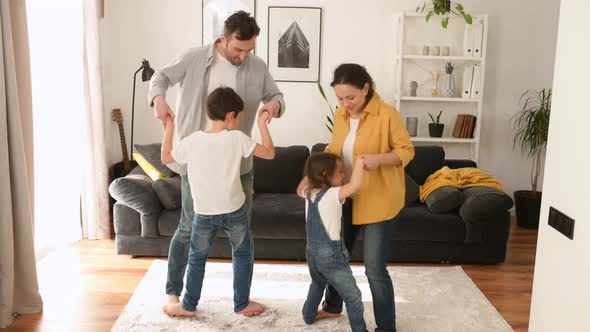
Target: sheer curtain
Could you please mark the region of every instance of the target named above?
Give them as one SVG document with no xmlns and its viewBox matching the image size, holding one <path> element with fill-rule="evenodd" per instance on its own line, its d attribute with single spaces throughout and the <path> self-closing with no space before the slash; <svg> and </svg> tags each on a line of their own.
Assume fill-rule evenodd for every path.
<svg viewBox="0 0 590 332">
<path fill-rule="evenodd" d="M 16 314 L 27 314 L 41 311 L 43 306 L 38 286 L 33 239 L 33 152 L 31 104 L 31 93 L 26 12 L 24 1 L 0 1 L 0 100 L 4 101 L 0 106 L 0 201 L 0 328 L 8 327 Z"/>
</svg>

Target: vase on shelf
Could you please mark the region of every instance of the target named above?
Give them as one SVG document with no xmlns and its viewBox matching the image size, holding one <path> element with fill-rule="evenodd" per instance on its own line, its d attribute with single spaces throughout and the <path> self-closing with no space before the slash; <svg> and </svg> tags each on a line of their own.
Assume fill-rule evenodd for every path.
<svg viewBox="0 0 590 332">
<path fill-rule="evenodd" d="M 454 75 L 453 76 L 454 65 L 450 62 L 445 65 L 445 75 L 443 76 L 442 85 L 442 96 L 445 97 L 455 97 L 456 95 L 456 89 Z"/>
</svg>

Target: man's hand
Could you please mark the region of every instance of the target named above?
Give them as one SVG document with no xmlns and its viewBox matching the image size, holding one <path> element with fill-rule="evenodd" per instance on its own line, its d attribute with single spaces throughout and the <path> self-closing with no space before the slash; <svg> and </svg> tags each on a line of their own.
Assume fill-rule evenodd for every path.
<svg viewBox="0 0 590 332">
<path fill-rule="evenodd" d="M 166 124 L 169 115 L 174 121 L 175 115 L 176 114 L 174 114 L 162 95 L 161 95 L 154 97 L 154 116 L 161 121 L 164 128 L 166 128 Z"/>
<path fill-rule="evenodd" d="M 259 113 L 266 112 L 270 115 L 267 120 L 267 122 L 269 125 L 273 117 L 274 118 L 275 118 L 279 116 L 280 110 L 280 105 L 279 101 L 275 98 L 272 98 L 268 103 L 264 104 L 260 110 L 259 109 Z"/>
<path fill-rule="evenodd" d="M 378 169 L 381 165 L 381 156 L 378 154 L 365 154 L 363 155 L 359 155 L 357 158 L 357 161 L 359 157 L 360 158 L 365 161 L 364 162 L 364 168 L 369 171 L 372 171 Z"/>
</svg>

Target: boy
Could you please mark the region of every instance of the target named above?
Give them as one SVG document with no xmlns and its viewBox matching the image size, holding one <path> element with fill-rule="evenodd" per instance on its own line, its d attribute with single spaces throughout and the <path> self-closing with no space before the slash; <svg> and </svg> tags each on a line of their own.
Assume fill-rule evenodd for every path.
<svg viewBox="0 0 590 332">
<path fill-rule="evenodd" d="M 275 152 L 267 125 L 269 112 L 261 112 L 258 117 L 258 124 L 262 140 L 262 145 L 256 143 L 249 137 L 237 129 L 244 104 L 242 100 L 232 88 L 221 87 L 214 90 L 207 98 L 207 111 L 212 124 L 209 130 L 196 132 L 184 138 L 172 149 L 174 122 L 172 117 L 168 116 L 162 151 L 162 162 L 166 164 L 176 162 L 187 165 L 188 178 L 194 203 L 195 216 L 193 220 L 185 296 L 182 303 L 167 304 L 162 310 L 169 316 L 195 316 L 198 302 L 200 297 L 206 262 L 210 245 L 218 229 L 224 229 L 232 246 L 234 298 L 234 312 L 257 316 L 265 310 L 261 304 L 249 300 L 253 262 L 251 231 L 247 216 L 244 193 L 240 183 L 240 162 L 252 154 L 260 158 L 273 159 Z"/>
</svg>

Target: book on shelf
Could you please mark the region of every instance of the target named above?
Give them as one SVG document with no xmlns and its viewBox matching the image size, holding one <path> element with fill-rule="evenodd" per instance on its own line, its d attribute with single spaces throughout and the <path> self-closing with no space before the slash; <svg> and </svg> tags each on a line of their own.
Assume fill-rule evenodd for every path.
<svg viewBox="0 0 590 332">
<path fill-rule="evenodd" d="M 459 135 L 461 129 L 463 118 L 464 120 L 464 114 L 458 114 L 456 118 L 456 120 L 454 128 L 452 135 L 453 137 L 457 138 L 461 137 Z"/>
<path fill-rule="evenodd" d="M 456 119 L 455 126 L 453 130 L 452 136 L 456 138 L 473 138 L 474 131 L 475 127 L 476 117 L 472 115 L 466 114 L 458 114 Z"/>
</svg>

